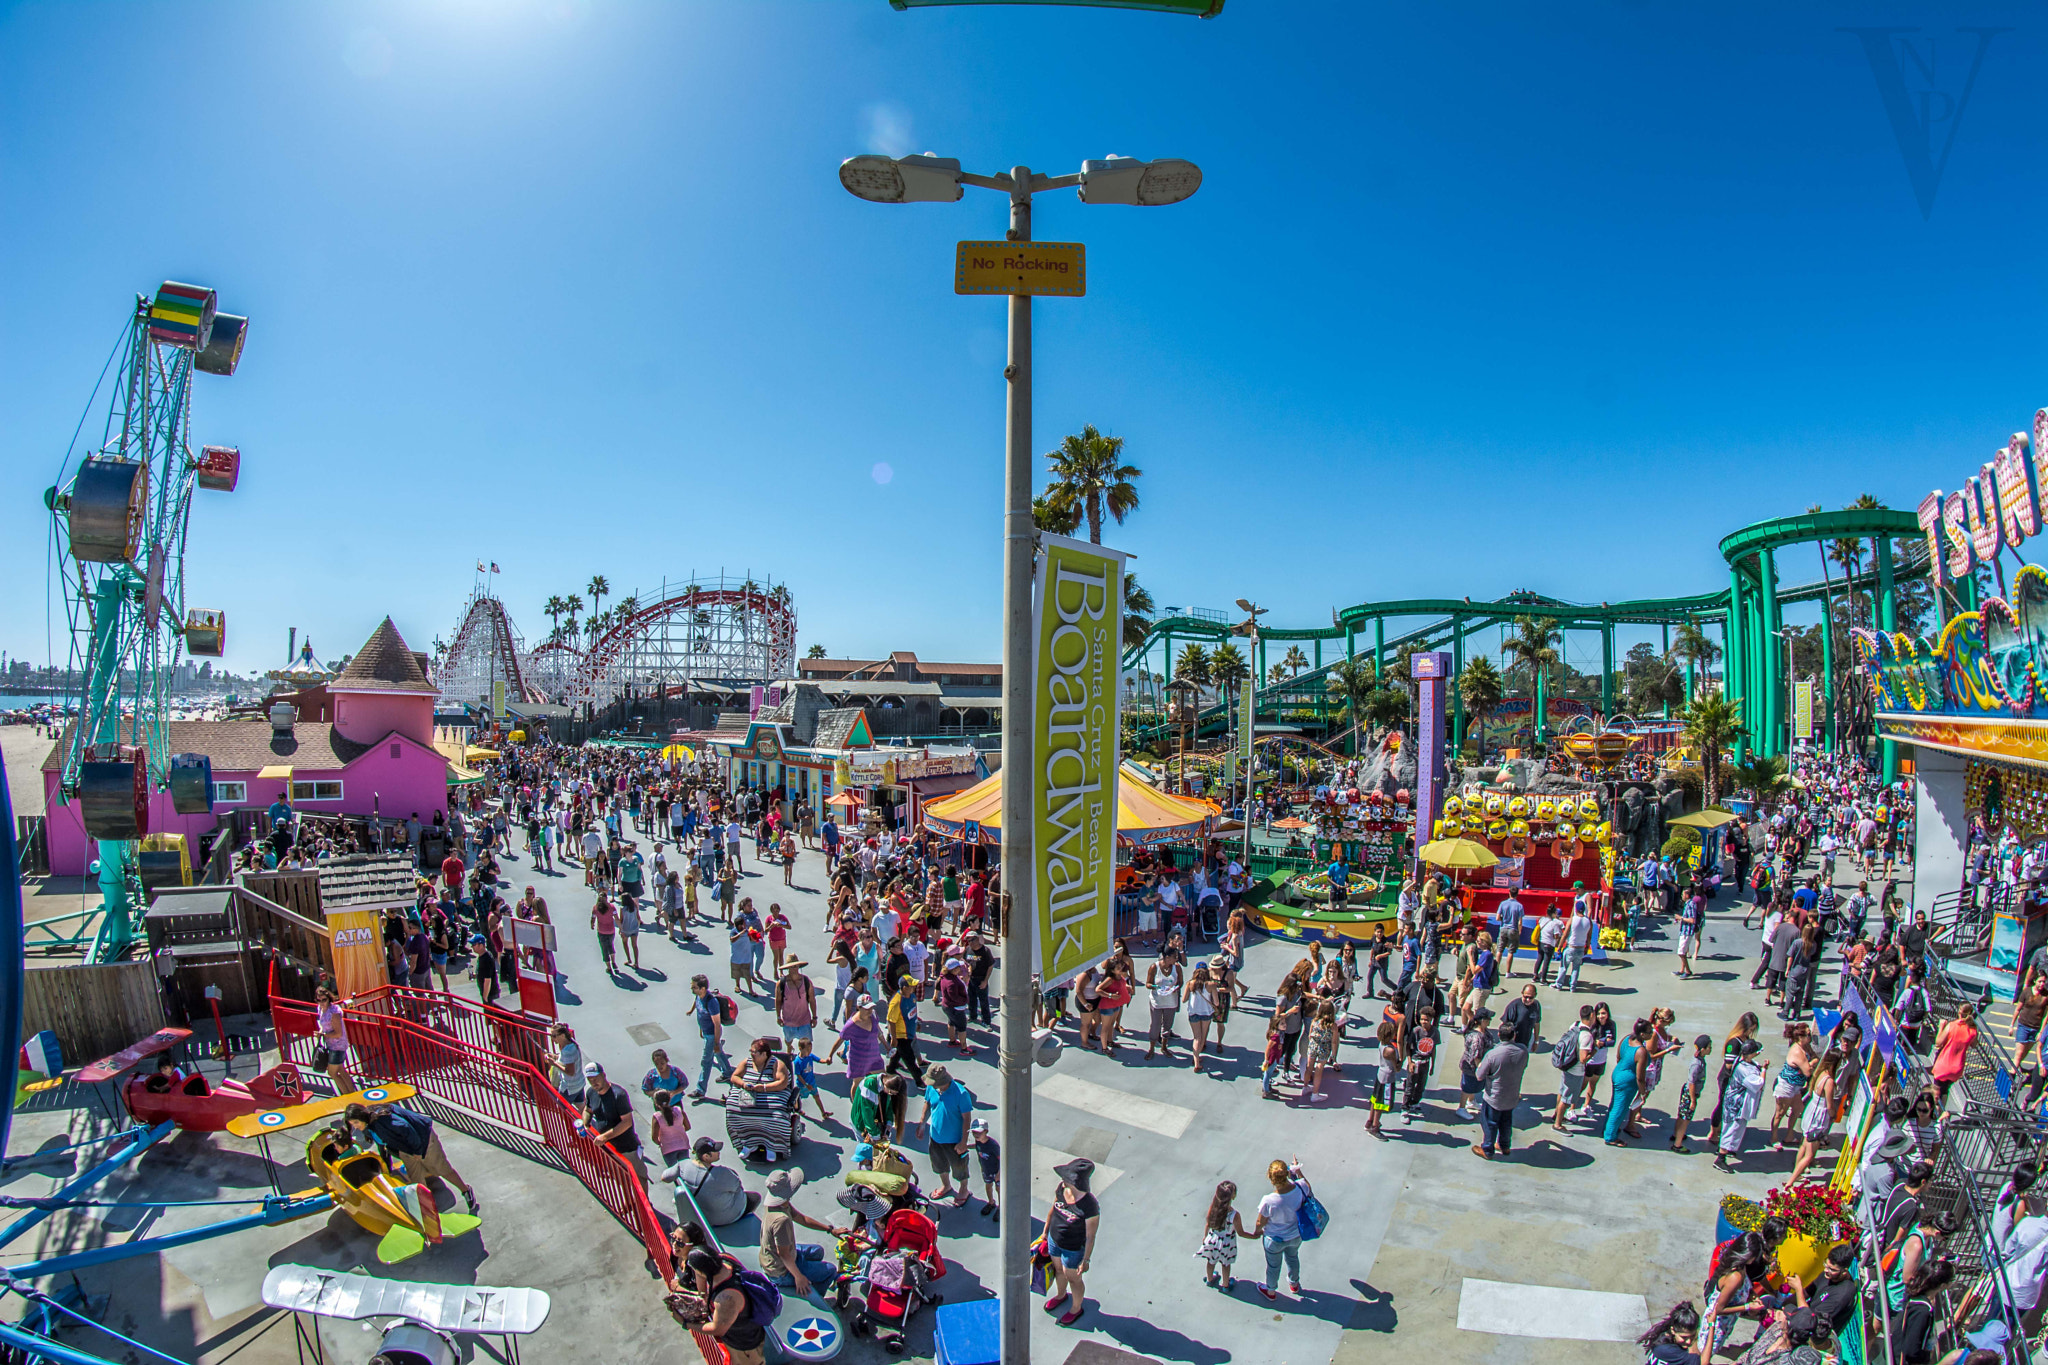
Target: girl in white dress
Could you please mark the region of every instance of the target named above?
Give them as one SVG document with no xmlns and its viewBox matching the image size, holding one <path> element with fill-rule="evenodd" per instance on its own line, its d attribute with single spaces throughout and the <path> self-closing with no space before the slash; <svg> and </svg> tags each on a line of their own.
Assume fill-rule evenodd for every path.
<svg viewBox="0 0 2048 1365">
<path fill-rule="evenodd" d="M 1233 1266 L 1238 1253 L 1238 1240 L 1251 1236 L 1242 1223 L 1241 1214 L 1233 1207 L 1238 1188 L 1233 1181 L 1222 1181 L 1217 1187 L 1205 1219 L 1205 1229 L 1203 1239 L 1195 1255 L 1204 1262 L 1204 1283 L 1210 1287 L 1220 1287 L 1227 1293 L 1234 1288 Z"/>
</svg>

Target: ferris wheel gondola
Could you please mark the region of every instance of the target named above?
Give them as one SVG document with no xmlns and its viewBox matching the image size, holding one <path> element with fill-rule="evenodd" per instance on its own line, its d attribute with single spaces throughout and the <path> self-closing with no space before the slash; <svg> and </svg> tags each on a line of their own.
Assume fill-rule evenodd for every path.
<svg viewBox="0 0 2048 1365">
<path fill-rule="evenodd" d="M 225 612 L 186 607 L 184 561 L 194 487 L 231 492 L 239 478 L 239 448 L 207 445 L 195 456 L 191 432 L 191 377 L 197 372 L 231 376 L 240 363 L 248 319 L 219 312 L 214 289 L 166 280 L 153 298 L 138 297 L 126 327 L 122 370 L 99 446 L 85 455 L 69 479 L 44 494 L 65 550 L 62 580 L 71 627 L 73 671 L 84 679 L 75 724 L 62 741 L 60 799 L 75 802 L 86 835 L 98 842 L 99 908 L 80 914 L 72 942 L 83 943 L 86 924 L 96 919 L 91 955 L 96 962 L 119 958 L 133 940 L 143 905 L 134 842 L 148 833 L 154 793 L 174 789 L 174 810 L 194 814 L 196 788 L 188 772 L 175 784 L 168 732 L 172 677 L 181 655 L 219 657 L 225 649 Z"/>
</svg>

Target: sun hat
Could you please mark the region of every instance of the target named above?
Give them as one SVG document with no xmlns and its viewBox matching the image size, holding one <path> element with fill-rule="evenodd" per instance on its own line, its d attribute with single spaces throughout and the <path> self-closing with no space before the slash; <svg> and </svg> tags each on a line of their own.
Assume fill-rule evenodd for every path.
<svg viewBox="0 0 2048 1365">
<path fill-rule="evenodd" d="M 786 1203 L 804 1182 L 803 1172 L 786 1169 L 778 1169 L 769 1175 L 766 1181 L 766 1190 L 772 1202 Z"/>
<path fill-rule="evenodd" d="M 1068 1162 L 1054 1167 L 1054 1171 L 1066 1184 L 1086 1194 L 1095 1166 L 1093 1162 L 1084 1158 L 1076 1158 Z"/>
</svg>

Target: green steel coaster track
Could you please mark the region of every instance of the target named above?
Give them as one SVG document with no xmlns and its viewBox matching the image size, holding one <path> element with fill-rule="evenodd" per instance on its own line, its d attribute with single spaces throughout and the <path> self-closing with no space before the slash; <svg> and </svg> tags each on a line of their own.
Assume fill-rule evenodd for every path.
<svg viewBox="0 0 2048 1365">
<path fill-rule="evenodd" d="M 1622 625 L 1718 624 L 1721 628 L 1726 695 L 1740 706 L 1752 751 L 1782 754 L 1790 702 L 1782 654 L 1766 647 L 1782 627 L 1782 606 L 1828 600 L 1835 592 L 1876 590 L 1880 627 L 1892 630 L 1896 612 L 1895 585 L 1928 575 L 1922 533 L 1915 514 L 1885 508 L 1777 517 L 1739 530 L 1719 543 L 1731 575 L 1728 589 L 1689 596 L 1583 604 L 1520 591 L 1497 599 L 1431 598 L 1364 603 L 1334 611 L 1330 627 L 1260 627 L 1254 669 L 1266 678 L 1271 644 L 1312 646 L 1313 666 L 1293 677 L 1259 686 L 1255 694 L 1254 721 L 1277 721 L 1289 711 L 1329 711 L 1328 675 L 1337 661 L 1367 654 L 1381 676 L 1388 662 L 1416 652 L 1449 649 L 1455 670 L 1462 671 L 1468 637 L 1526 616 L 1549 620 L 1562 631 L 1597 631 L 1602 645 L 1601 713 L 1613 715 L 1614 629 Z M 1787 588 L 1777 582 L 1776 555 L 1782 549 L 1852 538 L 1874 541 L 1875 568 Z M 1241 637 L 1226 617 L 1178 613 L 1157 617 L 1143 640 L 1125 649 L 1123 670 L 1147 666 L 1154 651 L 1164 649 L 1163 681 L 1171 682 L 1176 647 L 1187 642 L 1214 644 Z M 1824 695 L 1830 714 L 1836 697 L 1830 612 L 1822 611 Z M 1193 733 L 1198 737 L 1222 732 L 1226 710 L 1220 702 L 1199 712 Z M 1142 743 L 1168 738 L 1169 724 L 1156 720 L 1130 725 L 1130 737 Z M 1461 742 L 1466 728 L 1462 696 L 1452 687 L 1453 733 Z M 1974 589 L 1966 591 L 1958 609 L 1974 609 Z M 1895 538 L 1911 547 L 1903 557 L 1894 555 Z M 1325 661 L 1325 641 L 1342 651 Z M 1390 621 L 1408 628 L 1390 634 Z"/>
</svg>

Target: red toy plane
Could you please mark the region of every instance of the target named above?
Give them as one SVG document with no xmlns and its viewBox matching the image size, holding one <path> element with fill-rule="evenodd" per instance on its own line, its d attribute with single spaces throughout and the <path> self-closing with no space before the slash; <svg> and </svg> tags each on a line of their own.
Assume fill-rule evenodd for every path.
<svg viewBox="0 0 2048 1365">
<path fill-rule="evenodd" d="M 137 1123 L 151 1124 L 169 1121 L 188 1131 L 223 1132 L 231 1119 L 243 1115 L 300 1104 L 308 1098 L 297 1065 L 284 1061 L 245 1084 L 231 1079 L 211 1088 L 203 1075 L 160 1072 L 132 1077 L 123 1087 L 123 1100 Z"/>
</svg>

